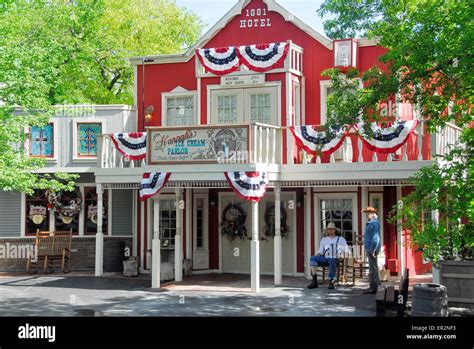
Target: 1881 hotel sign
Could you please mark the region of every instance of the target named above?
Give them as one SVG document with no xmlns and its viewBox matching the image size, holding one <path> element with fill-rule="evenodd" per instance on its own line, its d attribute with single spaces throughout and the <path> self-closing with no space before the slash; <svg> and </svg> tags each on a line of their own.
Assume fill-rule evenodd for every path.
<svg viewBox="0 0 474 349">
<path fill-rule="evenodd" d="M 234 158 L 238 162 L 246 162 L 242 154 L 248 154 L 249 146 L 249 125 L 233 125 L 231 126 L 176 127 L 160 128 L 148 128 L 149 147 L 148 156 L 148 164 L 185 163 L 218 163 L 227 162 Z"/>
</svg>

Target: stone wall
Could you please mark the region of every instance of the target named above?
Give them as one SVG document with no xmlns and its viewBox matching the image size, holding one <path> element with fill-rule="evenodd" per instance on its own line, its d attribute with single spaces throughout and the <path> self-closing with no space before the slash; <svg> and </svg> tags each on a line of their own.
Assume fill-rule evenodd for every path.
<svg viewBox="0 0 474 349">
<path fill-rule="evenodd" d="M 71 248 L 70 271 L 94 271 L 95 267 L 95 237 L 73 237 Z M 1 250 L 0 253 L 0 272 L 26 272 L 26 259 L 1 258 Z M 35 238 L 0 238 L 0 245 L 6 246 L 19 245 L 29 245 L 33 246 L 35 242 Z M 104 247 L 107 243 L 107 241 L 124 241 L 126 247 L 128 247 L 132 250 L 133 241 L 131 237 L 104 237 Z M 61 261 L 57 259 L 54 263 L 54 271 L 56 272 L 61 271 Z M 42 262 L 40 259 L 38 272 L 43 272 Z"/>
</svg>

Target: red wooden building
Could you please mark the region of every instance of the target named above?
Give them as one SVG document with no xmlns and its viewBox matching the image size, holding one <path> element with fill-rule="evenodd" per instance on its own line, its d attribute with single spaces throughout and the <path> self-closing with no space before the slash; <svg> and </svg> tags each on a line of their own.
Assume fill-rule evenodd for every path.
<svg viewBox="0 0 474 349">
<path fill-rule="evenodd" d="M 419 250 L 405 247 L 404 241 L 409 233 L 386 221 L 387 215 L 403 194 L 409 192 L 408 178 L 420 168 L 431 163 L 432 154 L 445 151 L 446 134 L 428 135 L 412 107 L 395 99 L 383 108 L 394 120 L 411 122 L 400 124 L 400 142 L 395 148 L 379 146 L 384 142 L 365 138 L 351 125 L 344 129 L 342 137 L 329 144 L 323 156 L 312 155 L 304 136 L 297 142 L 298 135 L 308 134 L 307 126 L 325 124 L 327 110 L 327 97 L 331 92 L 331 82 L 320 74 L 323 70 L 336 66 L 353 66 L 363 71 L 379 63 L 377 58 L 386 51 L 373 40 L 363 39 L 333 42 L 273 0 L 241 0 L 192 47 L 182 54 L 131 58 L 136 76 L 135 102 L 138 112 L 138 131 L 148 131 L 147 161 L 124 159 L 106 135 L 99 146 L 99 165 L 95 172 L 99 201 L 104 190 L 133 190 L 136 198 L 143 174 L 155 171 L 171 174 L 166 185 L 160 193 L 142 202 L 134 201 L 135 247 L 143 270 L 153 270 L 153 286 L 158 287 L 159 279 L 174 278 L 181 281 L 183 266 L 191 265 L 194 272 L 251 273 L 253 290 L 258 290 L 258 274 L 273 274 L 278 285 L 283 275 L 299 275 L 309 277 L 309 257 L 315 252 L 328 222 L 334 222 L 350 243 L 355 244 L 364 232 L 365 220 L 360 210 L 369 205 L 378 208 L 382 227 L 383 250 L 379 258 L 379 266 L 389 269 L 394 276 L 407 266 L 413 275 L 431 270 Z M 268 189 L 259 203 L 244 200 L 231 190 L 225 176 L 227 172 L 265 172 L 269 180 Z M 100 236 L 95 272 L 101 274 Z M 274 215 L 281 217 L 281 224 L 275 223 Z"/>
</svg>

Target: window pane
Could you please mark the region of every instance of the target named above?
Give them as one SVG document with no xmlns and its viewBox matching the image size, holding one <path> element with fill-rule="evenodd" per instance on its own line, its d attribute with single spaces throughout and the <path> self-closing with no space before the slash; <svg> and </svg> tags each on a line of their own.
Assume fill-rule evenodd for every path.
<svg viewBox="0 0 474 349">
<path fill-rule="evenodd" d="M 30 156 L 37 157 L 54 157 L 54 129 L 53 124 L 49 124 L 42 127 L 31 126 L 30 131 Z"/>
<path fill-rule="evenodd" d="M 268 124 L 271 122 L 271 111 L 270 98 L 270 94 L 255 94 L 250 96 L 250 104 L 251 112 L 250 110 L 251 118 L 251 122 L 256 122 Z"/>
<path fill-rule="evenodd" d="M 185 97 L 167 98 L 167 126 L 190 126 L 194 124 L 194 97 L 190 96 L 191 97 Z"/>
<path fill-rule="evenodd" d="M 218 102 L 218 106 L 217 110 L 218 116 L 218 124 L 232 124 L 237 123 L 237 95 L 229 95 L 227 96 L 217 96 Z"/>
<path fill-rule="evenodd" d="M 102 133 L 102 125 L 99 123 L 77 123 L 77 135 L 78 139 L 77 150 L 77 156 L 82 157 L 97 156 L 97 136 Z"/>
</svg>

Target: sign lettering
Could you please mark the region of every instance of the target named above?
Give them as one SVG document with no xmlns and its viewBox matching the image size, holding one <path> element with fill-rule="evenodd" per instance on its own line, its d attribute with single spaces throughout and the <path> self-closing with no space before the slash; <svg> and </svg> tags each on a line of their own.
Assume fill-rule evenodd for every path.
<svg viewBox="0 0 474 349">
<path fill-rule="evenodd" d="M 246 19 L 240 20 L 240 28 L 242 29 L 246 28 L 265 27 L 271 27 L 272 23 L 270 18 L 260 18 L 267 16 L 267 8 L 257 8 L 255 9 L 246 9 L 245 14 Z"/>
</svg>

